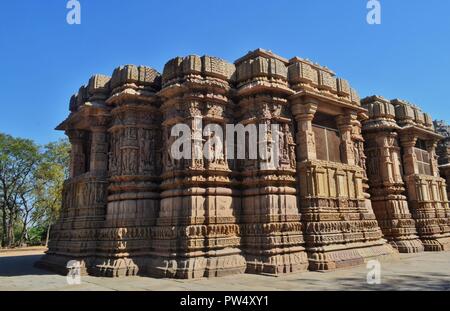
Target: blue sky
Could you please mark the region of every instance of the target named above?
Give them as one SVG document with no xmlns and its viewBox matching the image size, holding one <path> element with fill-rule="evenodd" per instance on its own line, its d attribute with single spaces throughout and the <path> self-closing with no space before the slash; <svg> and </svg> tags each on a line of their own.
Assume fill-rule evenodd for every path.
<svg viewBox="0 0 450 311">
<path fill-rule="evenodd" d="M 450 122 L 450 100 L 447 94 L 450 87 L 450 0 L 382 0 L 382 25 L 367 25 L 367 0 L 279 0 L 275 1 L 253 0 L 176 1 L 170 0 L 81 0 L 81 25 L 67 25 L 66 20 L 66 0 L 3 0 L 0 9 L 0 63 L 2 71 L 0 75 L 0 132 L 34 139 L 41 144 L 63 137 L 62 133 L 53 130 L 55 126 L 67 116 L 69 97 L 95 73 L 111 74 L 114 68 L 122 64 L 147 65 L 161 71 L 166 61 L 173 57 L 191 54 L 209 54 L 233 61 L 249 51 L 259 47 L 268 49 L 287 58 L 298 56 L 310 59 L 332 69 L 340 76 L 349 80 L 362 96 L 376 94 L 391 98 L 399 97 L 417 104 L 434 117 Z"/>
</svg>

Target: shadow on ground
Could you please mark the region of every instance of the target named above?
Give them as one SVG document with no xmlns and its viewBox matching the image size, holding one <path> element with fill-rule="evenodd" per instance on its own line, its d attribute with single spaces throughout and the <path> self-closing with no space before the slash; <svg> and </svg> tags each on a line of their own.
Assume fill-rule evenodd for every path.
<svg viewBox="0 0 450 311">
<path fill-rule="evenodd" d="M 50 275 L 54 273 L 43 270 L 34 267 L 34 263 L 38 261 L 43 255 L 18 255 L 16 256 L 0 257 L 0 277 L 26 276 L 27 275 Z"/>
<path fill-rule="evenodd" d="M 380 284 L 369 284 L 365 282 L 361 282 L 361 279 L 357 278 L 343 278 L 335 281 L 340 284 L 336 290 L 355 291 L 367 290 L 368 291 L 395 291 L 410 290 L 433 291 L 446 291 L 450 290 L 450 280 L 448 275 L 442 274 L 430 273 L 429 275 L 425 276 L 405 275 L 391 276 Z M 317 286 L 321 284 L 313 284 Z"/>
<path fill-rule="evenodd" d="M 359 269 L 336 273 L 319 274 L 315 272 L 309 272 L 299 273 L 297 277 L 292 277 L 276 279 L 251 275 L 246 275 L 230 279 L 202 279 L 193 281 L 165 279 L 157 281 L 151 278 L 115 279 L 92 278 L 86 280 L 87 284 L 99 289 L 136 288 L 150 290 L 166 290 L 165 285 L 169 288 L 175 287 L 187 290 L 226 290 L 251 290 L 262 286 L 268 289 L 267 282 L 271 282 L 271 289 L 276 290 L 307 290 L 380 291 L 419 290 L 432 291 L 430 290 L 450 291 L 450 274 L 448 268 L 448 253 L 428 255 L 426 261 L 420 261 L 414 258 L 404 260 L 414 264 L 404 267 L 394 266 L 381 276 L 382 283 L 370 285 L 366 280 L 366 271 Z M 12 254 L 8 256 L 0 256 L 0 277 L 7 277 L 1 281 L 1 285 L 8 287 L 20 288 L 22 285 L 28 288 L 38 287 L 44 279 L 52 286 L 57 289 L 61 281 L 60 276 L 48 271 L 35 268 L 33 264 L 41 258 L 44 254 Z M 45 276 L 52 276 L 48 278 L 31 278 L 31 276 Z"/>
</svg>

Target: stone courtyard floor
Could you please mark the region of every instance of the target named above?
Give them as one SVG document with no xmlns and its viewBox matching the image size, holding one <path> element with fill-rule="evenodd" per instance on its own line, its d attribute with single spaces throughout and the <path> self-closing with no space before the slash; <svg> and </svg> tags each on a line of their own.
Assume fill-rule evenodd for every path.
<svg viewBox="0 0 450 311">
<path fill-rule="evenodd" d="M 0 291 L 19 290 L 40 290 L 85 291 L 96 290 L 107 291 L 111 290 L 140 291 L 144 290 L 181 291 L 195 290 L 212 291 L 218 290 L 229 291 L 310 290 L 450 290 L 450 252 L 413 254 L 401 254 L 400 259 L 381 263 L 381 284 L 371 285 L 367 283 L 367 274 L 369 270 L 365 266 L 325 273 L 313 272 L 305 272 L 279 277 L 262 276 L 245 274 L 243 275 L 209 279 L 191 280 L 157 279 L 145 277 L 113 278 L 102 278 L 83 276 L 79 285 L 69 285 L 65 277 L 32 267 L 34 262 L 43 255 L 43 249 L 34 249 L 23 251 L 0 251 Z"/>
</svg>

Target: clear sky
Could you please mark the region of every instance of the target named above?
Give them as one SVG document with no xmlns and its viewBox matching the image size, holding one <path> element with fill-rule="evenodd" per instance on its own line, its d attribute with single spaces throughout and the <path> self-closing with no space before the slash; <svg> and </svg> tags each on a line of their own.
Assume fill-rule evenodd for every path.
<svg viewBox="0 0 450 311">
<path fill-rule="evenodd" d="M 64 136 L 53 128 L 68 115 L 68 102 L 71 95 L 95 73 L 111 74 L 114 68 L 122 64 L 148 65 L 160 71 L 169 58 L 191 54 L 218 56 L 232 62 L 257 47 L 268 49 L 287 58 L 298 56 L 310 59 L 332 69 L 340 76 L 347 79 L 359 92 L 361 97 L 376 94 L 389 98 L 402 98 L 417 104 L 434 117 L 450 122 L 450 4 L 450 0 L 381 0 L 382 25 L 370 25 L 366 23 L 367 0 L 278 0 L 274 1 L 232 0 L 189 1 L 157 0 L 81 0 L 81 25 L 69 25 L 66 21 L 66 0 L 1 0 L 0 13 L 0 132 L 33 139 L 42 144 Z"/>
</svg>

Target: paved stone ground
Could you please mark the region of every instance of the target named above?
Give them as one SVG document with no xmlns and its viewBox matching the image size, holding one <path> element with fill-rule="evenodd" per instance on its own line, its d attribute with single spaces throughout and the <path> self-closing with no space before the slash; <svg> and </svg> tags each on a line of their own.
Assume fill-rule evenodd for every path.
<svg viewBox="0 0 450 311">
<path fill-rule="evenodd" d="M 74 291 L 97 290 L 105 291 L 114 290 L 162 290 L 166 291 L 177 290 L 181 291 L 194 290 L 205 290 L 209 291 L 220 290 L 226 291 L 231 290 L 245 291 L 292 290 L 450 290 L 450 252 L 400 255 L 400 260 L 393 260 L 381 263 L 381 285 L 368 285 L 366 279 L 368 270 L 365 266 L 325 273 L 313 272 L 306 272 L 280 277 L 275 277 L 252 275 L 243 275 L 219 278 L 192 280 L 155 279 L 146 277 L 110 278 L 82 277 L 81 285 L 68 285 L 65 277 L 32 267 L 34 262 L 42 256 L 42 250 L 27 251 L 0 253 L 0 290 L 51 290 Z"/>
</svg>

